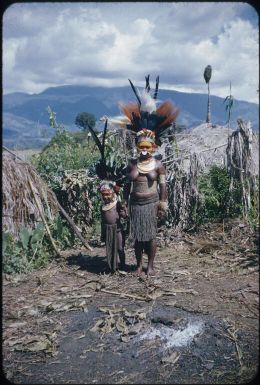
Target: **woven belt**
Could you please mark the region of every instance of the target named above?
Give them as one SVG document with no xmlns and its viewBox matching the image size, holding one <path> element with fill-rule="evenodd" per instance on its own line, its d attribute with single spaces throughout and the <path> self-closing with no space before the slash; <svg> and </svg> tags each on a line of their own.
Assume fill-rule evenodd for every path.
<svg viewBox="0 0 260 385">
<path fill-rule="evenodd" d="M 156 193 L 152 195 L 152 196 L 148 198 L 146 197 L 142 197 L 142 198 L 134 196 L 131 193 L 130 196 L 130 205 L 144 205 L 157 202 L 159 201 L 159 195 L 157 191 Z"/>
<path fill-rule="evenodd" d="M 157 181 L 150 181 L 152 182 L 144 181 L 133 181 L 133 188 L 132 192 L 141 193 L 156 193 L 157 191 Z"/>
</svg>

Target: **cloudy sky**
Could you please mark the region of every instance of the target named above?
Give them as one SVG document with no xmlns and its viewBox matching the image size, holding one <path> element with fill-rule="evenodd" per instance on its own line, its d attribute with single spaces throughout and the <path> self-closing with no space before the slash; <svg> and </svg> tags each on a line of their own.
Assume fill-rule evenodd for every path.
<svg viewBox="0 0 260 385">
<path fill-rule="evenodd" d="M 239 2 L 191 2 L 103 3 L 99 2 L 29 3 L 14 4 L 7 8 L 3 16 L 3 93 L 17 92 L 38 93 L 49 87 L 68 84 L 81 85 L 126 86 L 129 78 L 137 85 L 144 86 L 144 76 L 150 73 L 151 83 L 160 74 L 160 88 L 173 89 L 178 91 L 207 93 L 207 88 L 203 76 L 204 69 L 209 63 L 212 67 L 211 94 L 226 97 L 229 93 L 229 83 L 232 82 L 232 94 L 236 99 L 258 103 L 259 71 L 258 15 L 255 9 L 247 3 Z"/>
</svg>

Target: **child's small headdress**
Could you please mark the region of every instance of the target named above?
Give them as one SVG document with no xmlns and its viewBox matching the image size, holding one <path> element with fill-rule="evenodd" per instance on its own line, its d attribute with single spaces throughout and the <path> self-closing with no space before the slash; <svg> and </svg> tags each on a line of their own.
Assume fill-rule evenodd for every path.
<svg viewBox="0 0 260 385">
<path fill-rule="evenodd" d="M 105 180 L 101 182 L 99 187 L 99 191 L 114 191 L 114 183 Z"/>
</svg>

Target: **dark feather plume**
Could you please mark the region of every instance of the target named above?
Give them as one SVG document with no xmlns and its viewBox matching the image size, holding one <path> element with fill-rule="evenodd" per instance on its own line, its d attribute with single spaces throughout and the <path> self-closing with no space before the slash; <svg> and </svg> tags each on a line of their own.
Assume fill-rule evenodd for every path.
<svg viewBox="0 0 260 385">
<path fill-rule="evenodd" d="M 107 130 L 108 121 L 106 118 L 104 129 L 103 131 L 102 144 L 103 156 L 104 154 L 105 145 L 105 141 Z"/>
<path fill-rule="evenodd" d="M 149 80 L 150 75 L 146 76 L 145 77 L 146 83 L 146 87 L 145 87 L 148 93 L 150 91 L 150 87 Z"/>
<path fill-rule="evenodd" d="M 156 81 L 156 85 L 154 95 L 153 97 L 156 101 L 157 97 L 159 84 L 159 76 L 157 76 Z"/>
<path fill-rule="evenodd" d="M 139 105 L 141 105 L 141 101 L 139 96 L 134 85 L 133 84 L 130 79 L 128 79 L 135 95 L 138 101 Z"/>
<path fill-rule="evenodd" d="M 104 148 L 101 143 L 97 135 L 91 126 L 88 125 L 88 128 L 92 136 L 94 141 L 98 148 L 100 152 L 102 160 L 104 157 Z"/>
<path fill-rule="evenodd" d="M 111 164 L 109 160 L 105 156 L 105 141 L 107 132 L 108 120 L 106 119 L 102 137 L 102 144 L 94 130 L 90 127 L 88 127 L 91 133 L 92 137 L 100 152 L 101 157 L 99 161 L 95 164 L 95 170 L 98 177 L 102 180 L 109 180 L 115 182 L 119 185 L 123 183 L 123 181 L 126 176 L 126 166 L 123 164 L 119 165 L 114 162 Z"/>
</svg>

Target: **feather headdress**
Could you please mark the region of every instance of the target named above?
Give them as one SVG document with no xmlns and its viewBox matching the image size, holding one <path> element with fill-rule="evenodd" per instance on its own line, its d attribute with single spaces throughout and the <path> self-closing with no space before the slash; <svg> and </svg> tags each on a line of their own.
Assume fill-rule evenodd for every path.
<svg viewBox="0 0 260 385">
<path fill-rule="evenodd" d="M 108 121 L 106 118 L 102 137 L 101 141 L 91 126 L 88 125 L 88 128 L 91 134 L 93 139 L 99 150 L 101 157 L 95 166 L 95 170 L 97 175 L 102 181 L 100 185 L 100 192 L 102 187 L 103 186 L 113 186 L 114 192 L 119 192 L 120 186 L 122 186 L 126 175 L 126 165 L 122 163 L 123 164 L 117 164 L 115 161 L 111 162 L 111 160 L 106 157 L 105 150 L 105 145 L 107 130 Z"/>
<path fill-rule="evenodd" d="M 144 133 L 149 130 L 153 132 L 156 144 L 161 145 L 160 137 L 162 136 L 166 129 L 172 125 L 178 116 L 179 110 L 171 101 L 165 101 L 157 107 L 156 102 L 159 84 L 159 75 L 156 79 L 156 84 L 153 96 L 150 95 L 151 88 L 149 82 L 149 75 L 145 77 L 146 83 L 145 89 L 140 92 L 133 84 L 129 78 L 129 81 L 133 91 L 137 99 L 137 103 L 132 102 L 127 104 L 121 103 L 119 105 L 122 112 L 128 119 L 128 123 L 125 127 L 136 133 L 137 137 L 144 136 Z"/>
</svg>

